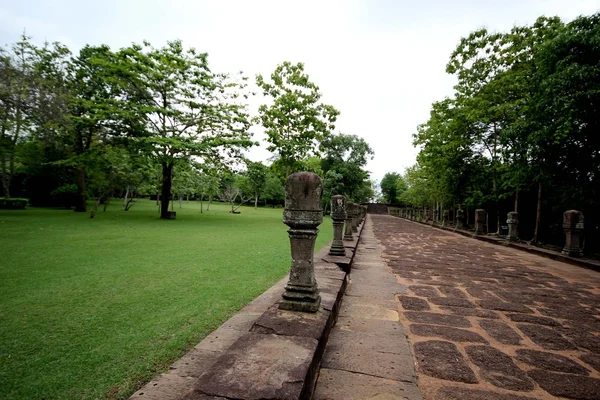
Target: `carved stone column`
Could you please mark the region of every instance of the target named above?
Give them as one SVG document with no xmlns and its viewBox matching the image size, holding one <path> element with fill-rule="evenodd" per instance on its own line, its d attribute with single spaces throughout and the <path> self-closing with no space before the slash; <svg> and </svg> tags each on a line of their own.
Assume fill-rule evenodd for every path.
<svg viewBox="0 0 600 400">
<path fill-rule="evenodd" d="M 344 226 L 344 233 L 343 240 L 346 241 L 353 241 L 354 239 L 352 233 L 352 213 L 351 208 L 352 210 L 353 203 L 349 202 L 346 202 L 346 214 Z"/>
<path fill-rule="evenodd" d="M 352 212 L 352 230 L 353 234 L 358 232 L 359 218 L 359 205 L 355 203 L 353 203 Z"/>
<path fill-rule="evenodd" d="M 289 176 L 286 181 L 286 195 L 283 222 L 290 227 L 288 231 L 291 247 L 292 263 L 288 282 L 283 293 L 283 298 L 278 308 L 287 310 L 307 312 L 317 312 L 321 301 L 314 272 L 314 250 L 315 242 L 318 232 L 317 226 L 323 221 L 323 212 L 321 207 L 322 183 L 318 175 L 307 172 L 299 172 Z"/>
<path fill-rule="evenodd" d="M 582 237 L 584 229 L 584 217 L 582 212 L 575 210 L 567 210 L 563 216 L 563 227 L 565 234 L 565 246 L 562 251 L 563 254 L 575 257 L 582 256 L 583 254 L 581 247 Z"/>
<path fill-rule="evenodd" d="M 475 212 L 475 234 L 478 235 L 482 235 L 486 233 L 485 231 L 486 217 L 486 211 L 483 209 L 476 209 Z"/>
<path fill-rule="evenodd" d="M 508 239 L 511 241 L 518 241 L 519 239 L 519 216 L 518 212 L 508 212 L 507 216 L 508 234 Z"/>
<path fill-rule="evenodd" d="M 329 254 L 335 256 L 345 256 L 345 251 L 343 241 L 343 231 L 344 221 L 347 215 L 346 210 L 346 200 L 344 195 L 336 195 L 331 197 L 331 215 L 333 226 L 333 241 L 330 249 Z"/>
</svg>

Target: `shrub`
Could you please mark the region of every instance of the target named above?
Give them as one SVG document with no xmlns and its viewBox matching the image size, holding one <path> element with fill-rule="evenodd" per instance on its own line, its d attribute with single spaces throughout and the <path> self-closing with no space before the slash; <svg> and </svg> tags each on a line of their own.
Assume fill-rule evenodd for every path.
<svg viewBox="0 0 600 400">
<path fill-rule="evenodd" d="M 25 208 L 27 204 L 28 200 L 23 198 L 14 198 L 8 199 L 4 198 L 0 198 L 0 209 L 25 209 Z"/>
</svg>

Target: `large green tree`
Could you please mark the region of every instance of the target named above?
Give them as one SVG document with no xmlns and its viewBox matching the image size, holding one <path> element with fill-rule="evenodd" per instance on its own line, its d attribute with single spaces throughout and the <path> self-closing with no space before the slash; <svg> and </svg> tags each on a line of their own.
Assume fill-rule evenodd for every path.
<svg viewBox="0 0 600 400">
<path fill-rule="evenodd" d="M 233 80 L 230 76 L 211 72 L 208 66 L 208 55 L 192 48 L 185 49 L 180 41 L 172 41 L 162 48 L 156 49 L 146 42 L 123 49 L 119 53 L 120 62 L 118 71 L 121 78 L 143 95 L 143 102 L 130 103 L 131 112 L 143 121 L 145 132 L 138 140 L 144 149 L 159 162 L 162 168 L 161 218 L 167 218 L 169 199 L 171 195 L 173 168 L 177 160 L 193 157 L 214 162 L 234 162 L 241 157 L 241 151 L 253 145 L 248 129 L 249 123 L 246 105 L 240 101 L 246 79 Z"/>
<path fill-rule="evenodd" d="M 276 157 L 274 167 L 279 167 L 286 176 L 299 169 L 302 164 L 309 156 L 318 154 L 319 143 L 330 134 L 339 113 L 334 107 L 321 102 L 321 94 L 317 85 L 310 81 L 309 77 L 304 71 L 304 67 L 302 63 L 293 64 L 287 61 L 279 65 L 271 75 L 270 81 L 264 79 L 262 75 L 257 75 L 256 82 L 265 97 L 271 98 L 271 103 L 260 105 L 257 120 L 263 127 L 267 136 L 268 150 L 275 153 Z"/>
</svg>

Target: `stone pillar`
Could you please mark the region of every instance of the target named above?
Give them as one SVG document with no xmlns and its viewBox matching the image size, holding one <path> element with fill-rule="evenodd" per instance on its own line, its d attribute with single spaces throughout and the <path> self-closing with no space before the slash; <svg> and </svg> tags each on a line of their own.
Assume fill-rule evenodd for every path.
<svg viewBox="0 0 600 400">
<path fill-rule="evenodd" d="M 563 227 L 565 234 L 565 246 L 562 251 L 563 254 L 575 257 L 582 256 L 583 254 L 581 247 L 582 238 L 584 227 L 584 217 L 582 212 L 575 210 L 567 210 L 563 216 Z"/>
<path fill-rule="evenodd" d="M 333 241 L 328 255 L 339 256 L 345 256 L 345 251 L 343 241 L 343 229 L 344 221 L 346 218 L 346 207 L 345 196 L 341 195 L 336 195 L 331 197 L 331 216 L 333 224 Z"/>
<path fill-rule="evenodd" d="M 323 221 L 323 211 L 321 207 L 322 187 L 322 182 L 318 175 L 308 172 L 299 172 L 289 176 L 286 181 L 286 192 L 283 222 L 290 227 L 288 231 L 291 247 L 292 263 L 288 282 L 282 295 L 283 299 L 279 305 L 279 309 L 307 312 L 318 312 L 321 300 L 314 272 L 314 250 L 315 242 L 318 232 L 317 226 Z"/>
<path fill-rule="evenodd" d="M 466 227 L 464 210 L 460 209 L 459 208 L 456 212 L 456 229 L 463 229 Z"/>
<path fill-rule="evenodd" d="M 346 208 L 345 229 L 343 239 L 345 241 L 353 241 L 354 239 L 352 233 L 352 209 L 354 205 L 354 203 L 348 202 L 346 204 Z"/>
<path fill-rule="evenodd" d="M 518 212 L 508 212 L 507 216 L 508 234 L 508 240 L 513 241 L 518 241 L 519 239 L 519 216 Z"/>
<path fill-rule="evenodd" d="M 446 226 L 448 224 L 449 220 L 449 210 L 443 210 L 442 215 L 442 226 Z"/>
<path fill-rule="evenodd" d="M 353 234 L 358 232 L 359 218 L 359 205 L 355 203 L 353 203 L 352 212 L 352 230 Z"/>
<path fill-rule="evenodd" d="M 475 234 L 478 235 L 482 235 L 486 233 L 485 231 L 486 217 L 486 211 L 483 209 L 476 209 L 475 212 Z"/>
</svg>

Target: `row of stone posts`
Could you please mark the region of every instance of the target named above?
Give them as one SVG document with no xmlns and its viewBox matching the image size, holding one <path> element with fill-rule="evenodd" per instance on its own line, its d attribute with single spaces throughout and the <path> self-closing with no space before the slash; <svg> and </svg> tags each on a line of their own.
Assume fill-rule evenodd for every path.
<svg viewBox="0 0 600 400">
<path fill-rule="evenodd" d="M 304 172 L 291 174 L 287 179 L 285 187 L 286 193 L 283 221 L 289 228 L 288 233 L 290 241 L 292 260 L 288 282 L 279 305 L 279 309 L 307 312 L 318 312 L 321 300 L 315 277 L 314 266 L 314 248 L 319 226 L 323 220 L 323 210 L 321 204 L 323 187 L 320 177 L 314 173 Z M 331 200 L 331 215 L 333 226 L 333 241 L 329 251 L 331 256 L 345 256 L 345 247 L 343 241 L 354 241 L 353 232 L 357 232 L 360 225 L 366 216 L 367 207 L 347 201 L 343 195 L 334 195 Z"/>
<path fill-rule="evenodd" d="M 575 210 L 568 210 L 563 215 L 563 228 L 565 235 L 565 245 L 561 253 L 571 256 L 582 256 L 582 240 L 584 228 L 584 218 L 582 212 Z M 519 241 L 519 213 L 512 211 L 507 214 L 506 223 L 508 227 L 508 233 L 506 237 L 509 241 Z M 397 216 L 411 220 L 419 221 L 423 221 L 421 209 L 410 209 L 390 208 L 387 212 L 391 215 Z M 487 231 L 487 212 L 483 209 L 476 209 L 474 230 L 476 235 L 484 235 Z M 455 229 L 459 229 L 464 230 L 468 229 L 464 210 L 457 209 L 455 219 Z M 449 226 L 449 210 L 442 210 L 442 226 Z M 438 211 L 434 209 L 431 224 L 432 226 L 437 219 L 438 215 Z"/>
</svg>

